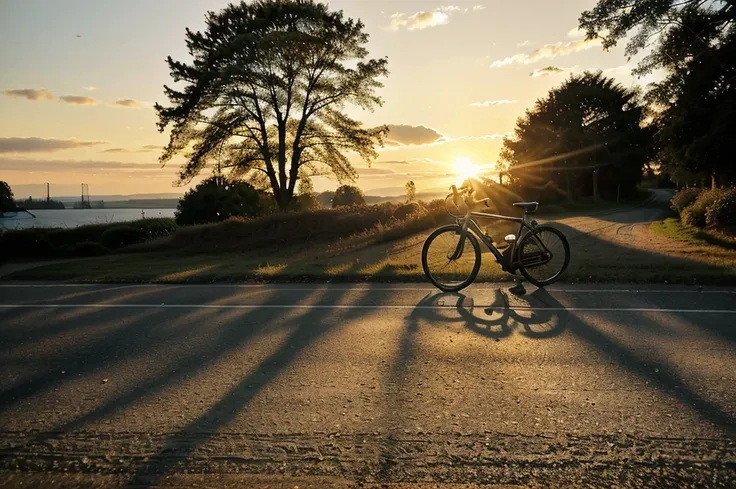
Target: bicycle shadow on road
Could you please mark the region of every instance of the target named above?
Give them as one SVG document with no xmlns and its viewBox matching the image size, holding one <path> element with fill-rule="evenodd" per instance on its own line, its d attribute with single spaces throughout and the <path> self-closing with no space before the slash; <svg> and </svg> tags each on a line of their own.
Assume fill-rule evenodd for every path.
<svg viewBox="0 0 736 489">
<path fill-rule="evenodd" d="M 486 300 L 485 297 L 477 299 L 459 292 L 441 292 L 430 295 L 420 301 L 412 313 L 412 319 L 417 320 L 421 319 L 430 323 L 449 325 L 461 323 L 464 327 L 480 335 L 497 340 L 510 336 L 516 331 L 525 336 L 538 339 L 551 338 L 559 335 L 565 330 L 565 322 L 559 320 L 558 314 L 553 311 L 531 308 L 546 304 L 551 296 L 543 289 L 538 289 L 531 294 L 522 298 L 510 298 L 508 292 L 501 289 L 493 290 L 492 296 Z"/>
</svg>

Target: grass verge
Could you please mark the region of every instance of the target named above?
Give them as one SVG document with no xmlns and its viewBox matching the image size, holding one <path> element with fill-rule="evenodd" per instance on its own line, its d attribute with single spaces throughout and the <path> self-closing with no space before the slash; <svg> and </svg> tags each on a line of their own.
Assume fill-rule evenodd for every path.
<svg viewBox="0 0 736 489">
<path fill-rule="evenodd" d="M 421 265 L 421 249 L 429 230 L 403 239 L 349 249 L 337 243 L 329 247 L 289 248 L 268 249 L 243 253 L 228 252 L 218 253 L 177 254 L 161 253 L 119 254 L 50 265 L 14 273 L 7 278 L 21 280 L 49 280 L 79 282 L 120 283 L 199 283 L 252 281 L 257 282 L 411 282 L 426 281 Z M 620 248 L 606 249 L 600 245 L 583 246 L 572 239 L 572 261 L 561 282 L 596 282 L 710 284 L 736 284 L 736 252 L 722 249 L 709 251 L 687 245 L 684 252 L 681 243 L 664 240 L 677 246 L 677 251 L 667 252 Z M 501 270 L 491 253 L 486 250 L 482 255 L 483 262 L 477 282 L 505 282 L 512 277 Z"/>
<path fill-rule="evenodd" d="M 700 246 L 713 246 L 728 250 L 736 250 L 736 239 L 723 235 L 714 233 L 687 225 L 678 219 L 674 218 L 669 218 L 665 220 L 652 223 L 650 229 L 657 234 L 679 241 L 693 245 Z"/>
</svg>

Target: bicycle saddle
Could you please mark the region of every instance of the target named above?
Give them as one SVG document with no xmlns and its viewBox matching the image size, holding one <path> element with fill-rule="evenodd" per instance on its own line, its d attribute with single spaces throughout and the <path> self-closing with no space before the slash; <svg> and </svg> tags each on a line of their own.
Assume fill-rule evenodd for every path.
<svg viewBox="0 0 736 489">
<path fill-rule="evenodd" d="M 536 211 L 538 207 L 539 203 L 537 202 L 517 202 L 512 204 L 513 206 L 518 207 L 523 209 L 528 213 L 532 213 Z"/>
</svg>

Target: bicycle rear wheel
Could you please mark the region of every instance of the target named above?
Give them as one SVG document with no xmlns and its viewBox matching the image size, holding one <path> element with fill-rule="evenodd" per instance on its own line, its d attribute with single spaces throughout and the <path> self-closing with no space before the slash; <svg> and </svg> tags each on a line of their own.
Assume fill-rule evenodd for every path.
<svg viewBox="0 0 736 489">
<path fill-rule="evenodd" d="M 455 225 L 440 227 L 428 237 L 424 244 L 422 252 L 422 264 L 425 274 L 433 284 L 441 290 L 447 292 L 456 292 L 470 285 L 477 276 L 481 262 L 481 252 L 477 239 L 470 233 L 466 232 L 461 248 L 461 254 L 455 255 L 462 236 L 462 227 Z"/>
<path fill-rule="evenodd" d="M 518 245 L 518 252 L 519 268 L 523 276 L 537 287 L 543 287 L 556 281 L 567 268 L 570 258 L 570 250 L 569 245 L 563 233 L 553 227 L 542 225 L 536 227 L 533 233 L 532 232 L 525 234 Z"/>
</svg>

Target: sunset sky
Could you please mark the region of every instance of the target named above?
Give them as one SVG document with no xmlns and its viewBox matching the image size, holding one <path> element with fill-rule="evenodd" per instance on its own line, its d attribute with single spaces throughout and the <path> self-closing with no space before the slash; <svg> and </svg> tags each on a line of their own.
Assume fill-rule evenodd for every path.
<svg viewBox="0 0 736 489">
<path fill-rule="evenodd" d="M 26 185 L 50 182 L 55 195 L 76 195 L 81 182 L 88 183 L 92 195 L 184 192 L 182 188 L 172 186 L 180 160 L 175 160 L 162 169 L 156 159 L 167 136 L 157 133 L 153 102 L 164 102 L 162 86 L 170 82 L 165 57 L 186 60 L 184 28 L 203 29 L 205 11 L 220 9 L 229 2 L 218 0 L 0 0 L 0 180 L 6 180 L 21 198 L 42 192 Z M 361 175 L 357 183 L 367 193 L 375 195 L 399 194 L 406 180 L 415 180 L 419 192 L 445 189 L 453 180 L 455 160 L 464 157 L 481 166 L 495 163 L 503 136 L 513 130 L 516 118 L 572 72 L 600 69 L 626 86 L 645 84 L 652 79 L 636 80 L 629 74 L 637 59 L 627 62 L 622 45 L 604 53 L 597 42 L 586 42 L 576 29 L 579 13 L 595 4 L 594 0 L 555 2 L 543 0 L 449 2 L 356 0 L 328 2 L 332 9 L 342 9 L 347 16 L 362 19 L 371 38 L 369 48 L 372 57 L 388 56 L 390 73 L 381 92 L 385 105 L 372 113 L 349 112 L 370 126 L 385 124 L 395 126 L 390 138 L 397 143 L 380 151 L 380 157 L 369 168 L 356 157 L 355 164 Z M 316 190 L 333 189 L 337 183 L 324 179 L 315 181 Z"/>
</svg>

